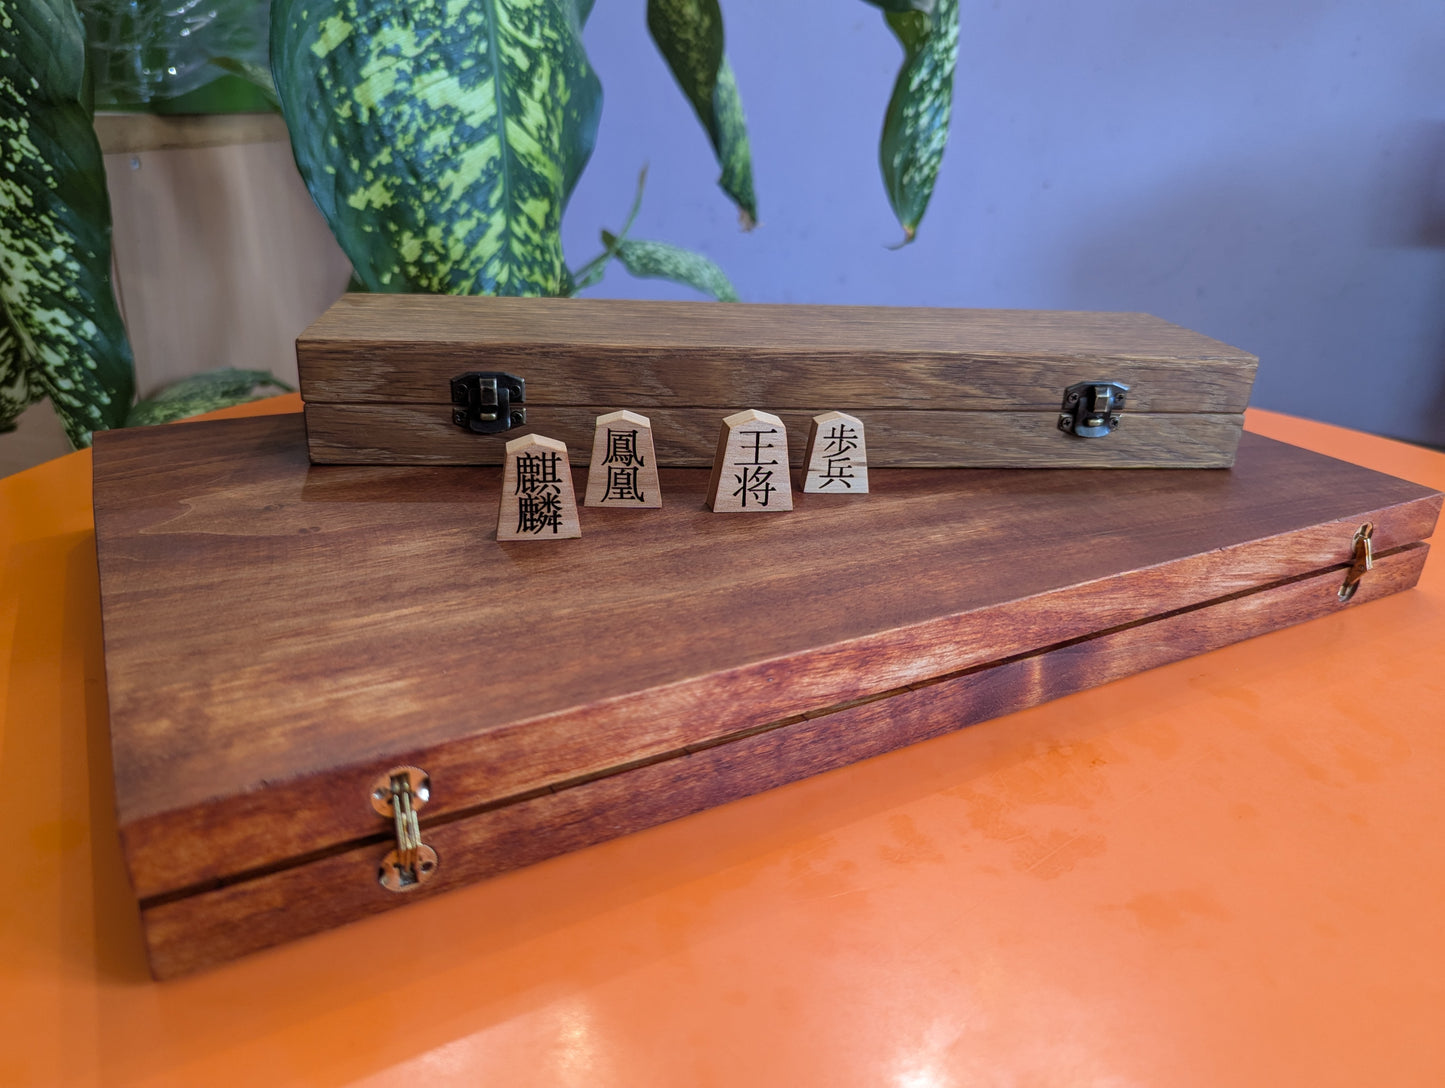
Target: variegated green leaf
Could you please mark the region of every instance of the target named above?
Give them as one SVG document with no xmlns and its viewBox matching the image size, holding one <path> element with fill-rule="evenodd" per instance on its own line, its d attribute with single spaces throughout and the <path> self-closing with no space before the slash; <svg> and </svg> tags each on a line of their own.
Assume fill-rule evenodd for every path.
<svg viewBox="0 0 1445 1088">
<path fill-rule="evenodd" d="M 744 230 L 751 230 L 758 221 L 757 204 L 753 184 L 750 146 L 748 140 L 745 116 L 733 71 L 725 57 L 719 68 L 717 84 L 713 94 L 713 114 L 715 121 L 714 143 L 722 170 L 718 184 L 733 197 L 739 208 L 739 218 Z"/>
<path fill-rule="evenodd" d="M 0 280 L 1 323 L 14 334 L 19 360 L 2 377 L 7 405 L 43 391 L 53 402 L 74 445 L 88 445 L 92 431 L 122 424 L 134 393 L 131 355 L 110 282 L 110 213 L 101 154 L 84 94 L 84 36 L 72 0 L 0 0 Z"/>
<path fill-rule="evenodd" d="M 572 286 L 563 258 L 559 227 L 565 204 L 594 146 L 602 90 L 583 50 L 579 27 L 586 0 L 273 0 L 272 69 L 297 161 L 307 185 L 365 286 L 370 290 L 519 295 L 566 295 Z"/>
<path fill-rule="evenodd" d="M 933 12 L 891 10 L 884 16 L 905 50 L 905 60 L 895 84 L 886 116 L 880 146 L 880 163 L 891 206 L 905 233 L 905 241 L 912 241 L 929 202 L 947 142 L 959 32 L 957 0 L 936 0 Z"/>
<path fill-rule="evenodd" d="M 758 219 L 745 119 L 734 76 L 724 54 L 724 32 L 721 12 L 717 0 L 648 0 L 647 15 L 650 33 L 706 131 L 723 172 L 718 183 L 737 204 L 744 227 L 751 228 Z"/>
<path fill-rule="evenodd" d="M 280 381 L 267 371 L 245 370 L 225 368 L 188 377 L 167 387 L 155 396 L 134 405 L 126 421 L 128 426 L 160 424 L 256 399 L 257 388 L 270 388 L 282 391 L 291 391 L 291 387 Z"/>
<path fill-rule="evenodd" d="M 30 382 L 18 340 L 8 324 L 0 319 L 0 432 L 13 429 L 16 420 L 28 405 L 41 398 L 44 394 Z"/>
<path fill-rule="evenodd" d="M 720 301 L 738 301 L 736 290 L 720 267 L 700 254 L 664 242 L 620 239 L 605 230 L 601 235 L 604 246 L 617 257 L 632 275 L 645 278 L 660 278 L 690 286 Z"/>
</svg>

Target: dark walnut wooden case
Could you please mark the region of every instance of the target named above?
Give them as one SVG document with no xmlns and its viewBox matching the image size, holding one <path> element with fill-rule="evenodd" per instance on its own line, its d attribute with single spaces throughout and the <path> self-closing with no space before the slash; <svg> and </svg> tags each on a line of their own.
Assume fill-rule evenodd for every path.
<svg viewBox="0 0 1445 1088">
<path fill-rule="evenodd" d="M 835 409 L 855 415 L 865 423 L 870 464 L 877 467 L 1226 467 L 1232 465 L 1258 361 L 1249 354 L 1155 317 L 1139 314 L 347 294 L 296 341 L 311 459 L 318 464 L 501 464 L 505 441 L 533 431 L 564 441 L 575 454 L 590 450 L 596 416 L 625 407 L 650 416 L 660 465 L 708 467 L 723 417 L 750 407 L 779 415 L 787 426 L 794 466 L 800 464 L 811 416 Z M 451 380 L 472 371 L 503 372 L 525 380 L 525 424 L 498 434 L 478 434 L 454 423 Z M 1129 387 L 1116 429 L 1099 437 L 1080 438 L 1059 428 L 1068 388 L 1084 382 L 1116 382 Z"/>
<path fill-rule="evenodd" d="M 1438 492 L 1249 434 L 1232 471 L 876 470 L 869 495 L 796 494 L 792 513 L 715 515 L 703 508 L 707 471 L 664 468 L 662 510 L 583 509 L 580 540 L 497 543 L 497 468 L 311 466 L 300 415 L 98 433 L 94 453 L 94 498 L 119 828 L 156 976 L 174 976 L 1158 665 L 1406 589 L 1417 581 L 1442 500 Z M 438 856 L 430 882 L 393 893 L 378 878 L 396 830 L 369 802 L 377 777 L 409 764 L 430 776 L 430 801 L 419 810 L 421 838 Z M 1375 562 L 1347 603 L 1339 595 L 1362 524 L 1372 524 Z"/>
</svg>

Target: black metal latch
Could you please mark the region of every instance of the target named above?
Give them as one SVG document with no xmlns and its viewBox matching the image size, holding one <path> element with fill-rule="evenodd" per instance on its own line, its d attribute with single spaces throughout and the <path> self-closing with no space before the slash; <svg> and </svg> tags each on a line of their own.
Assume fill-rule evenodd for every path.
<svg viewBox="0 0 1445 1088">
<path fill-rule="evenodd" d="M 1081 382 L 1066 388 L 1058 422 L 1059 429 L 1083 438 L 1105 437 L 1120 425 L 1120 413 L 1124 407 L 1128 386 L 1115 382 Z"/>
<path fill-rule="evenodd" d="M 470 372 L 451 379 L 452 420 L 457 425 L 472 432 L 482 434 L 499 433 L 526 423 L 525 396 L 525 380 L 503 372 Z"/>
</svg>

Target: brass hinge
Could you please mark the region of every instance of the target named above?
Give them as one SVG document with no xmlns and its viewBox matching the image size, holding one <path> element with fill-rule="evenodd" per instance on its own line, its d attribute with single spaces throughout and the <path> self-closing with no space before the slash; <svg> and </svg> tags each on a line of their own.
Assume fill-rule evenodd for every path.
<svg viewBox="0 0 1445 1088">
<path fill-rule="evenodd" d="M 439 862 L 435 850 L 421 841 L 417 810 L 424 806 L 430 798 L 430 779 L 426 772 L 417 767 L 401 766 L 391 770 L 376 780 L 370 794 L 371 805 L 378 814 L 392 819 L 395 833 L 395 846 L 381 861 L 378 875 L 379 883 L 388 890 L 396 892 L 406 891 L 428 881 L 436 873 Z"/>
<path fill-rule="evenodd" d="M 1355 593 L 1364 574 L 1373 569 L 1373 553 L 1372 536 L 1374 529 L 1373 523 L 1367 522 L 1360 527 L 1354 535 L 1351 546 L 1353 555 L 1352 563 L 1338 592 L 1338 599 L 1342 602 L 1350 600 Z"/>
</svg>

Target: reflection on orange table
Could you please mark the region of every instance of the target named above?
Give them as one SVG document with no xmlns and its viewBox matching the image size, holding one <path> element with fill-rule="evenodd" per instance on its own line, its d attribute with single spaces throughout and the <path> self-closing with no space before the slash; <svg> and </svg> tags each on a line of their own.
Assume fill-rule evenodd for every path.
<svg viewBox="0 0 1445 1088">
<path fill-rule="evenodd" d="M 8 867 L 0 939 L 0 1082 L 23 1084 L 829 1085 L 1445 1085 L 1445 604 L 1445 564 L 1432 559 L 1418 590 L 1096 689 L 162 986 L 148 980 L 110 808 L 104 679 L 89 502 L 89 455 L 82 452 L 0 481 L 0 678 Z M 1251 429 L 1445 489 L 1445 455 L 1256 411 Z M 295 411 L 294 396 L 244 409 Z"/>
</svg>

